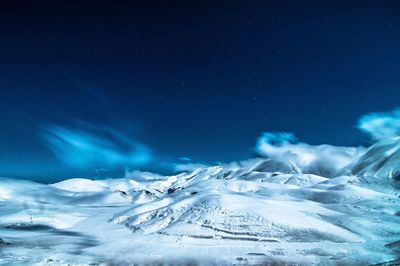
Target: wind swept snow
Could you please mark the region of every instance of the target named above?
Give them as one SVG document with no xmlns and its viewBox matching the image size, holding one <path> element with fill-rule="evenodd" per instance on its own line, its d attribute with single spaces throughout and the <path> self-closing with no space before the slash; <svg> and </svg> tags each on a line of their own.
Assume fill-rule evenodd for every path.
<svg viewBox="0 0 400 266">
<path fill-rule="evenodd" d="M 41 265 L 84 264 L 152 264 L 167 263 L 171 264 L 230 265 L 266 264 L 305 265 L 315 264 L 332 265 L 363 265 L 390 262 L 395 264 L 400 262 L 400 193 L 398 189 L 400 157 L 400 137 L 382 140 L 366 150 L 341 148 L 335 150 L 333 146 L 309 146 L 286 143 L 285 149 L 277 149 L 261 144 L 268 158 L 259 158 L 218 166 L 202 166 L 191 171 L 172 176 L 162 176 L 150 173 L 134 172 L 128 174 L 126 178 L 105 180 L 72 179 L 49 185 L 6 179 L 0 180 L 0 264 L 10 265 L 33 264 Z"/>
</svg>

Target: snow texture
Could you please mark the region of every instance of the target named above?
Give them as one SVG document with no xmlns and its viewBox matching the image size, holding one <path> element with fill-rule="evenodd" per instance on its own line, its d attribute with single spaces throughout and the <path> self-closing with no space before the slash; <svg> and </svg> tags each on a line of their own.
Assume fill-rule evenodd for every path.
<svg viewBox="0 0 400 266">
<path fill-rule="evenodd" d="M 259 140 L 259 150 L 263 157 L 217 166 L 199 166 L 176 175 L 166 176 L 141 172 L 131 172 L 123 179 L 96 180 L 82 179 L 72 179 L 49 185 L 2 178 L 0 184 L 0 264 L 7 265 L 129 265 L 179 264 L 212 265 L 266 265 L 270 264 L 299 265 L 366 265 L 384 263 L 400 264 L 400 202 L 398 184 L 400 177 L 400 137 L 383 139 L 368 149 L 296 144 L 286 140 L 277 145 L 270 145 L 270 135 Z"/>
</svg>

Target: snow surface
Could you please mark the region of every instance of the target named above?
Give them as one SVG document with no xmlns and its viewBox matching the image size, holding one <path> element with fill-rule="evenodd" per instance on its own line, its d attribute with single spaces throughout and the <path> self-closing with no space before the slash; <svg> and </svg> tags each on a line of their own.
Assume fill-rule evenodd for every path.
<svg viewBox="0 0 400 266">
<path fill-rule="evenodd" d="M 366 265 L 384 263 L 400 264 L 400 192 L 398 188 L 400 169 L 400 138 L 384 139 L 366 150 L 360 150 L 319 146 L 315 149 L 309 146 L 290 144 L 293 152 L 286 147 L 283 151 L 264 147 L 265 151 L 275 155 L 267 158 L 255 158 L 244 161 L 218 166 L 200 166 L 192 171 L 170 176 L 139 172 L 130 172 L 125 179 L 98 180 L 72 179 L 49 185 L 45 185 L 27 181 L 1 178 L 0 186 L 0 265 L 99 265 L 160 264 L 239 265 L 258 264 L 313 265 Z"/>
</svg>

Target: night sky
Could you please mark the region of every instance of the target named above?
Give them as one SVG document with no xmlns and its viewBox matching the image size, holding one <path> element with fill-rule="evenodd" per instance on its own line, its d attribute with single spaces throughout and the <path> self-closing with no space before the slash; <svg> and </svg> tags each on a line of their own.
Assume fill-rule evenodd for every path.
<svg viewBox="0 0 400 266">
<path fill-rule="evenodd" d="M 254 146 L 261 132 L 292 131 L 300 141 L 313 144 L 358 145 L 364 141 L 364 135 L 355 128 L 358 117 L 368 112 L 390 110 L 400 105 L 400 3 L 395 1 L 127 1 L 2 1 L 0 7 L 0 176 L 52 180 L 76 176 L 107 177 L 125 169 L 136 169 L 167 173 L 173 164 L 184 161 L 211 163 L 243 159 L 254 155 Z"/>
</svg>

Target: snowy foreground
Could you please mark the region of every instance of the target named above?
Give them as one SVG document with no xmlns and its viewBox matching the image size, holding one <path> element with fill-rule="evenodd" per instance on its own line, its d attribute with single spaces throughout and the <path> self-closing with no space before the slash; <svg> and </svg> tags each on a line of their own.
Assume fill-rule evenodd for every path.
<svg viewBox="0 0 400 266">
<path fill-rule="evenodd" d="M 303 265 L 369 265 L 373 264 L 392 265 L 400 264 L 400 191 L 397 186 L 400 173 L 400 138 L 393 138 L 379 142 L 367 150 L 326 146 L 302 147 L 294 144 L 287 150 L 271 150 L 268 158 L 257 158 L 221 166 L 203 167 L 174 176 L 164 176 L 140 172 L 129 173 L 126 178 L 105 180 L 72 179 L 50 185 L 7 179 L 0 179 L 0 264 L 7 265 L 86 265 L 175 264 L 228 265 L 268 264 Z"/>
</svg>

